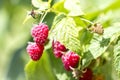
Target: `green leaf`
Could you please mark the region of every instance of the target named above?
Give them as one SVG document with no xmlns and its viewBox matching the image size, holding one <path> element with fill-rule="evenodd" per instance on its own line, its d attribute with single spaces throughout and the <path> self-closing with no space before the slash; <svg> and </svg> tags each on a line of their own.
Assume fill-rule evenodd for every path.
<svg viewBox="0 0 120 80">
<path fill-rule="evenodd" d="M 62 73 L 64 74 L 56 74 L 56 75 L 58 79 L 59 80 L 70 80 L 70 76 L 69 78 L 66 73 Z"/>
<path fill-rule="evenodd" d="M 103 38 L 102 36 L 94 35 L 94 38 L 93 38 L 89 47 L 89 50 L 95 59 L 100 56 L 104 51 L 105 53 L 105 51 L 108 47 L 110 42 L 110 38 Z"/>
<path fill-rule="evenodd" d="M 77 26 L 85 27 L 86 29 L 86 23 L 82 20 L 81 20 L 79 16 L 77 16 L 73 17 L 73 18 Z"/>
<path fill-rule="evenodd" d="M 118 43 L 114 48 L 114 66 L 116 70 L 117 71 L 118 71 L 120 75 L 120 41 L 119 39 Z"/>
<path fill-rule="evenodd" d="M 101 13 L 100 15 L 96 15 L 98 16 L 96 20 L 94 21 L 102 24 L 103 24 L 103 27 L 108 27 L 112 24 L 120 21 L 120 15 L 119 17 L 120 9 L 116 9 L 118 10 L 113 10 L 115 11 L 111 10 L 105 13 Z M 113 14 L 114 14 L 114 15 L 113 16 Z"/>
<path fill-rule="evenodd" d="M 92 40 L 93 34 L 91 32 L 86 29 L 83 29 L 80 33 L 80 39 L 81 45 L 83 45 L 90 44 L 91 38 Z"/>
<path fill-rule="evenodd" d="M 50 35 L 51 39 L 54 39 L 59 41 L 64 44 L 67 48 L 71 50 L 79 53 L 81 49 L 81 47 L 79 37 L 79 30 L 80 32 L 82 28 L 76 26 L 76 25 L 73 18 L 69 17 L 65 17 L 65 15 L 63 14 L 59 14 L 54 20 L 52 28 L 50 32 Z"/>
<path fill-rule="evenodd" d="M 45 53 L 44 52 L 40 60 L 35 62 L 36 61 L 28 61 L 30 62 L 26 65 L 25 69 L 27 80 L 55 80 L 54 75 L 53 77 L 52 69 L 50 65 L 48 55 Z"/>
<path fill-rule="evenodd" d="M 113 2 L 104 10 L 108 11 L 106 10 L 113 10 L 120 9 L 120 4 L 119 6 L 120 0 L 116 0 L 114 1 L 110 0 Z"/>
<path fill-rule="evenodd" d="M 68 12 L 64 7 L 64 0 L 60 1 L 56 3 L 52 6 L 53 10 L 57 13 L 64 12 L 64 13 L 68 13 Z"/>
<path fill-rule="evenodd" d="M 72 1 L 70 0 L 66 0 L 64 6 L 69 12 L 69 14 L 67 15 L 72 16 L 80 16 L 84 14 L 82 10 L 81 11 L 81 7 L 80 0 L 76 0 Z"/>
<path fill-rule="evenodd" d="M 50 2 L 46 2 L 41 0 L 32 0 L 32 5 L 40 10 L 44 10 L 50 8 Z"/>
<path fill-rule="evenodd" d="M 46 53 L 50 54 L 49 57 L 51 62 L 52 68 L 53 71 L 55 76 L 56 76 L 57 79 L 55 80 L 75 80 L 72 76 L 71 72 L 65 70 L 65 69 L 61 60 L 61 59 L 54 58 L 56 57 L 54 56 L 52 48 L 46 51 L 49 51 Z"/>
<path fill-rule="evenodd" d="M 83 69 L 87 67 L 91 62 L 94 58 L 92 54 L 91 55 L 90 51 L 84 52 L 84 55 L 82 57 L 82 67 Z"/>
<path fill-rule="evenodd" d="M 92 38 L 91 43 L 89 47 L 89 50 L 95 59 L 102 55 L 106 50 L 112 42 L 113 42 L 117 39 L 120 34 L 120 27 L 119 29 L 120 25 L 116 24 L 111 27 L 107 27 L 109 28 L 104 29 L 104 33 L 105 34 L 101 35 L 94 34 L 93 40 Z"/>
<path fill-rule="evenodd" d="M 63 18 L 66 18 L 66 15 L 64 14 L 59 14 L 58 16 L 57 14 L 57 18 L 56 16 L 53 22 L 53 25 L 55 25 L 60 22 Z M 51 30 L 54 29 L 55 26 L 53 26 Z"/>
<path fill-rule="evenodd" d="M 98 15 L 103 14 L 108 11 L 112 11 L 117 9 L 120 8 L 119 4 L 120 2 L 120 0 L 108 0 L 110 1 L 106 0 L 90 0 L 92 1 L 86 0 L 81 0 L 81 5 L 82 9 L 85 13 L 86 15 L 84 16 L 88 19 L 94 20 L 97 16 L 98 18 Z M 115 15 L 110 15 L 113 16 Z M 87 3 L 87 7 L 86 5 Z"/>
<path fill-rule="evenodd" d="M 110 5 L 117 0 L 90 0 L 92 1 L 86 0 L 80 0 L 82 10 L 86 13 L 84 14 L 92 13 L 98 11 L 102 11 L 108 7 L 110 6 L 108 5 Z"/>
<path fill-rule="evenodd" d="M 48 0 L 48 3 L 51 4 L 52 0 Z"/>
</svg>

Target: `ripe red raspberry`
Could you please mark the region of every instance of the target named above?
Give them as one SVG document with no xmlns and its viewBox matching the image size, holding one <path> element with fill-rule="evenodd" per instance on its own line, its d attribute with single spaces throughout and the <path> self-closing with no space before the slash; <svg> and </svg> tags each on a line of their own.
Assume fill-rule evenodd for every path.
<svg viewBox="0 0 120 80">
<path fill-rule="evenodd" d="M 85 71 L 82 75 L 79 80 L 92 80 L 93 73 L 91 69 L 87 68 L 83 70 L 85 70 Z"/>
<path fill-rule="evenodd" d="M 71 69 L 70 67 L 75 68 L 77 68 L 79 63 L 79 59 L 80 59 L 79 55 L 74 52 L 68 51 L 70 52 L 68 52 L 64 55 L 62 57 L 62 61 L 64 65 L 64 68 L 68 71 L 72 70 Z"/>
<path fill-rule="evenodd" d="M 33 61 L 35 61 L 39 60 L 42 55 L 44 48 L 44 46 L 42 45 L 38 45 L 35 43 L 29 43 L 26 49 L 28 50 L 26 51 L 30 54 L 29 55 Z"/>
<path fill-rule="evenodd" d="M 64 45 L 59 42 L 60 41 L 55 41 L 53 40 L 52 44 L 53 52 L 56 58 L 62 58 L 60 57 L 64 54 L 62 53 L 67 51 L 67 50 Z"/>
<path fill-rule="evenodd" d="M 44 44 L 47 39 L 49 30 L 47 25 L 43 23 L 40 23 L 40 24 L 33 27 L 31 31 L 31 34 L 34 39 L 34 40 L 37 44 L 44 45 Z"/>
</svg>

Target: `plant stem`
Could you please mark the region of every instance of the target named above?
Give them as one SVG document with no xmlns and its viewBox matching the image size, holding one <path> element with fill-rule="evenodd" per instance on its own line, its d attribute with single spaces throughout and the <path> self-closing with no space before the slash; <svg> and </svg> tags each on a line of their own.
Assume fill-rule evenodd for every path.
<svg viewBox="0 0 120 80">
<path fill-rule="evenodd" d="M 48 11 L 49 10 L 45 11 L 45 13 L 41 16 L 40 23 L 42 23 L 44 19 L 48 12 Z"/>
<path fill-rule="evenodd" d="M 94 23 L 84 18 L 80 18 L 80 19 L 93 25 Z"/>
</svg>

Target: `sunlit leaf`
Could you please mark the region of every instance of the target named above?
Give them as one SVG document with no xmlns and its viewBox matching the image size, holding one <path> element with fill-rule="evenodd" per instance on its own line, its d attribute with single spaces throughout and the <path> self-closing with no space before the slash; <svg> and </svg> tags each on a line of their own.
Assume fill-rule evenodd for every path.
<svg viewBox="0 0 120 80">
<path fill-rule="evenodd" d="M 84 54 L 82 58 L 83 58 L 82 61 L 82 67 L 85 68 L 89 65 L 94 58 L 92 54 L 91 55 L 90 51 L 86 51 L 88 52 L 84 52 Z"/>
<path fill-rule="evenodd" d="M 76 0 L 72 1 L 70 0 L 66 0 L 64 4 L 64 6 L 69 12 L 69 14 L 67 15 L 74 16 L 80 16 L 84 14 L 82 10 L 81 11 L 81 7 L 80 0 Z"/>
<path fill-rule="evenodd" d="M 52 1 L 53 0 L 48 0 L 49 5 Z"/>
<path fill-rule="evenodd" d="M 96 19 L 94 18 L 98 17 L 99 14 L 103 13 L 103 14 L 107 12 L 107 11 L 119 9 L 120 7 L 119 5 L 120 1 L 120 0 L 108 0 L 110 1 L 106 0 L 90 0 L 92 1 L 86 0 L 81 0 L 81 5 L 82 9 L 85 13 L 86 15 L 84 16 L 88 19 Z M 87 7 L 86 5 L 87 3 Z M 112 14 L 111 16 L 113 16 Z"/>
<path fill-rule="evenodd" d="M 86 29 L 83 29 L 80 33 L 80 41 L 82 45 L 90 44 L 91 38 L 92 40 L 93 34 L 91 32 Z"/>
<path fill-rule="evenodd" d="M 70 80 L 70 77 L 66 75 L 68 74 L 64 73 L 62 74 L 56 74 L 56 75 L 58 79 L 59 80 Z"/>
<path fill-rule="evenodd" d="M 32 5 L 40 10 L 44 10 L 50 8 L 50 4 L 51 3 L 40 0 L 32 0 Z"/>
<path fill-rule="evenodd" d="M 50 32 L 50 36 L 51 38 L 59 41 L 64 44 L 67 48 L 71 50 L 79 53 L 81 49 L 81 47 L 79 37 L 79 31 L 81 31 L 81 28 L 78 28 L 75 23 L 73 18 L 67 17 L 63 14 L 59 14 L 54 20 L 52 28 Z"/>
<path fill-rule="evenodd" d="M 55 80 L 75 80 L 72 76 L 72 74 L 68 71 L 66 71 L 61 60 L 62 59 L 55 58 L 54 54 L 53 53 L 52 49 L 49 49 L 48 52 L 51 63 L 53 72 L 54 72 L 54 76 L 55 75 L 57 79 Z"/>
<path fill-rule="evenodd" d="M 92 1 L 86 0 L 80 0 L 81 7 L 82 9 L 85 13 L 86 14 L 98 11 L 102 11 L 103 10 L 110 6 L 113 2 L 118 1 L 116 0 L 90 0 Z"/>
<path fill-rule="evenodd" d="M 120 25 L 114 25 L 110 27 L 105 29 L 104 32 L 104 34 L 103 35 L 99 35 L 95 34 L 93 38 L 89 47 L 89 50 L 95 59 L 104 53 L 109 46 L 110 44 L 111 43 L 115 40 L 117 39 L 120 34 L 119 35 L 120 30 L 119 26 L 120 28 Z"/>
<path fill-rule="evenodd" d="M 54 4 L 52 7 L 56 13 L 65 12 L 63 13 L 68 13 L 68 12 L 64 7 L 64 0 L 63 0 L 61 1 L 60 1 Z"/>
<path fill-rule="evenodd" d="M 42 58 L 40 60 L 35 62 L 36 61 L 28 61 L 30 62 L 26 65 L 25 69 L 27 80 L 50 80 L 48 79 L 52 80 L 55 80 L 54 75 L 53 77 L 52 69 L 50 65 L 48 55 L 45 53 L 43 53 Z"/>
<path fill-rule="evenodd" d="M 117 70 L 120 76 L 120 39 L 115 47 L 114 45 L 114 66 L 116 70 L 116 72 Z"/>
</svg>

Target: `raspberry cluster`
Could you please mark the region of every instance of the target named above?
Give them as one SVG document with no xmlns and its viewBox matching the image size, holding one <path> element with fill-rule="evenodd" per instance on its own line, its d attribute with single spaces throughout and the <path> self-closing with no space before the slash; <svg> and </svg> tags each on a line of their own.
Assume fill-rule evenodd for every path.
<svg viewBox="0 0 120 80">
<path fill-rule="evenodd" d="M 29 55 L 33 61 L 35 61 L 39 60 L 42 55 L 44 49 L 44 45 L 47 40 L 49 30 L 47 25 L 43 23 L 38 24 L 40 25 L 36 25 L 32 28 L 31 33 L 32 36 L 34 40 L 33 44 L 32 42 L 28 44 L 27 49 L 26 47 L 28 54 L 29 52 Z"/>
<path fill-rule="evenodd" d="M 53 39 L 52 45 L 54 56 L 57 58 L 61 58 L 63 64 L 65 69 L 68 71 L 69 71 L 73 70 L 70 68 L 74 68 L 78 67 L 79 62 L 80 58 L 79 55 L 74 52 L 71 51 L 67 51 L 66 47 L 58 41 L 54 41 Z"/>
<path fill-rule="evenodd" d="M 47 39 L 48 37 L 49 29 L 47 25 L 43 23 L 41 23 L 39 24 L 34 26 L 31 30 L 31 34 L 33 38 L 34 42 L 29 42 L 29 43 L 26 49 L 27 49 L 27 52 L 33 61 L 38 61 L 41 57 L 43 53 L 44 47 L 45 44 L 48 39 Z M 68 71 L 70 71 L 74 68 L 77 68 L 79 63 L 80 58 L 79 55 L 72 51 L 68 51 L 68 49 L 63 45 L 65 44 L 62 44 L 58 41 L 53 40 L 52 43 L 53 52 L 55 57 L 57 58 L 61 58 L 64 68 Z"/>
</svg>

